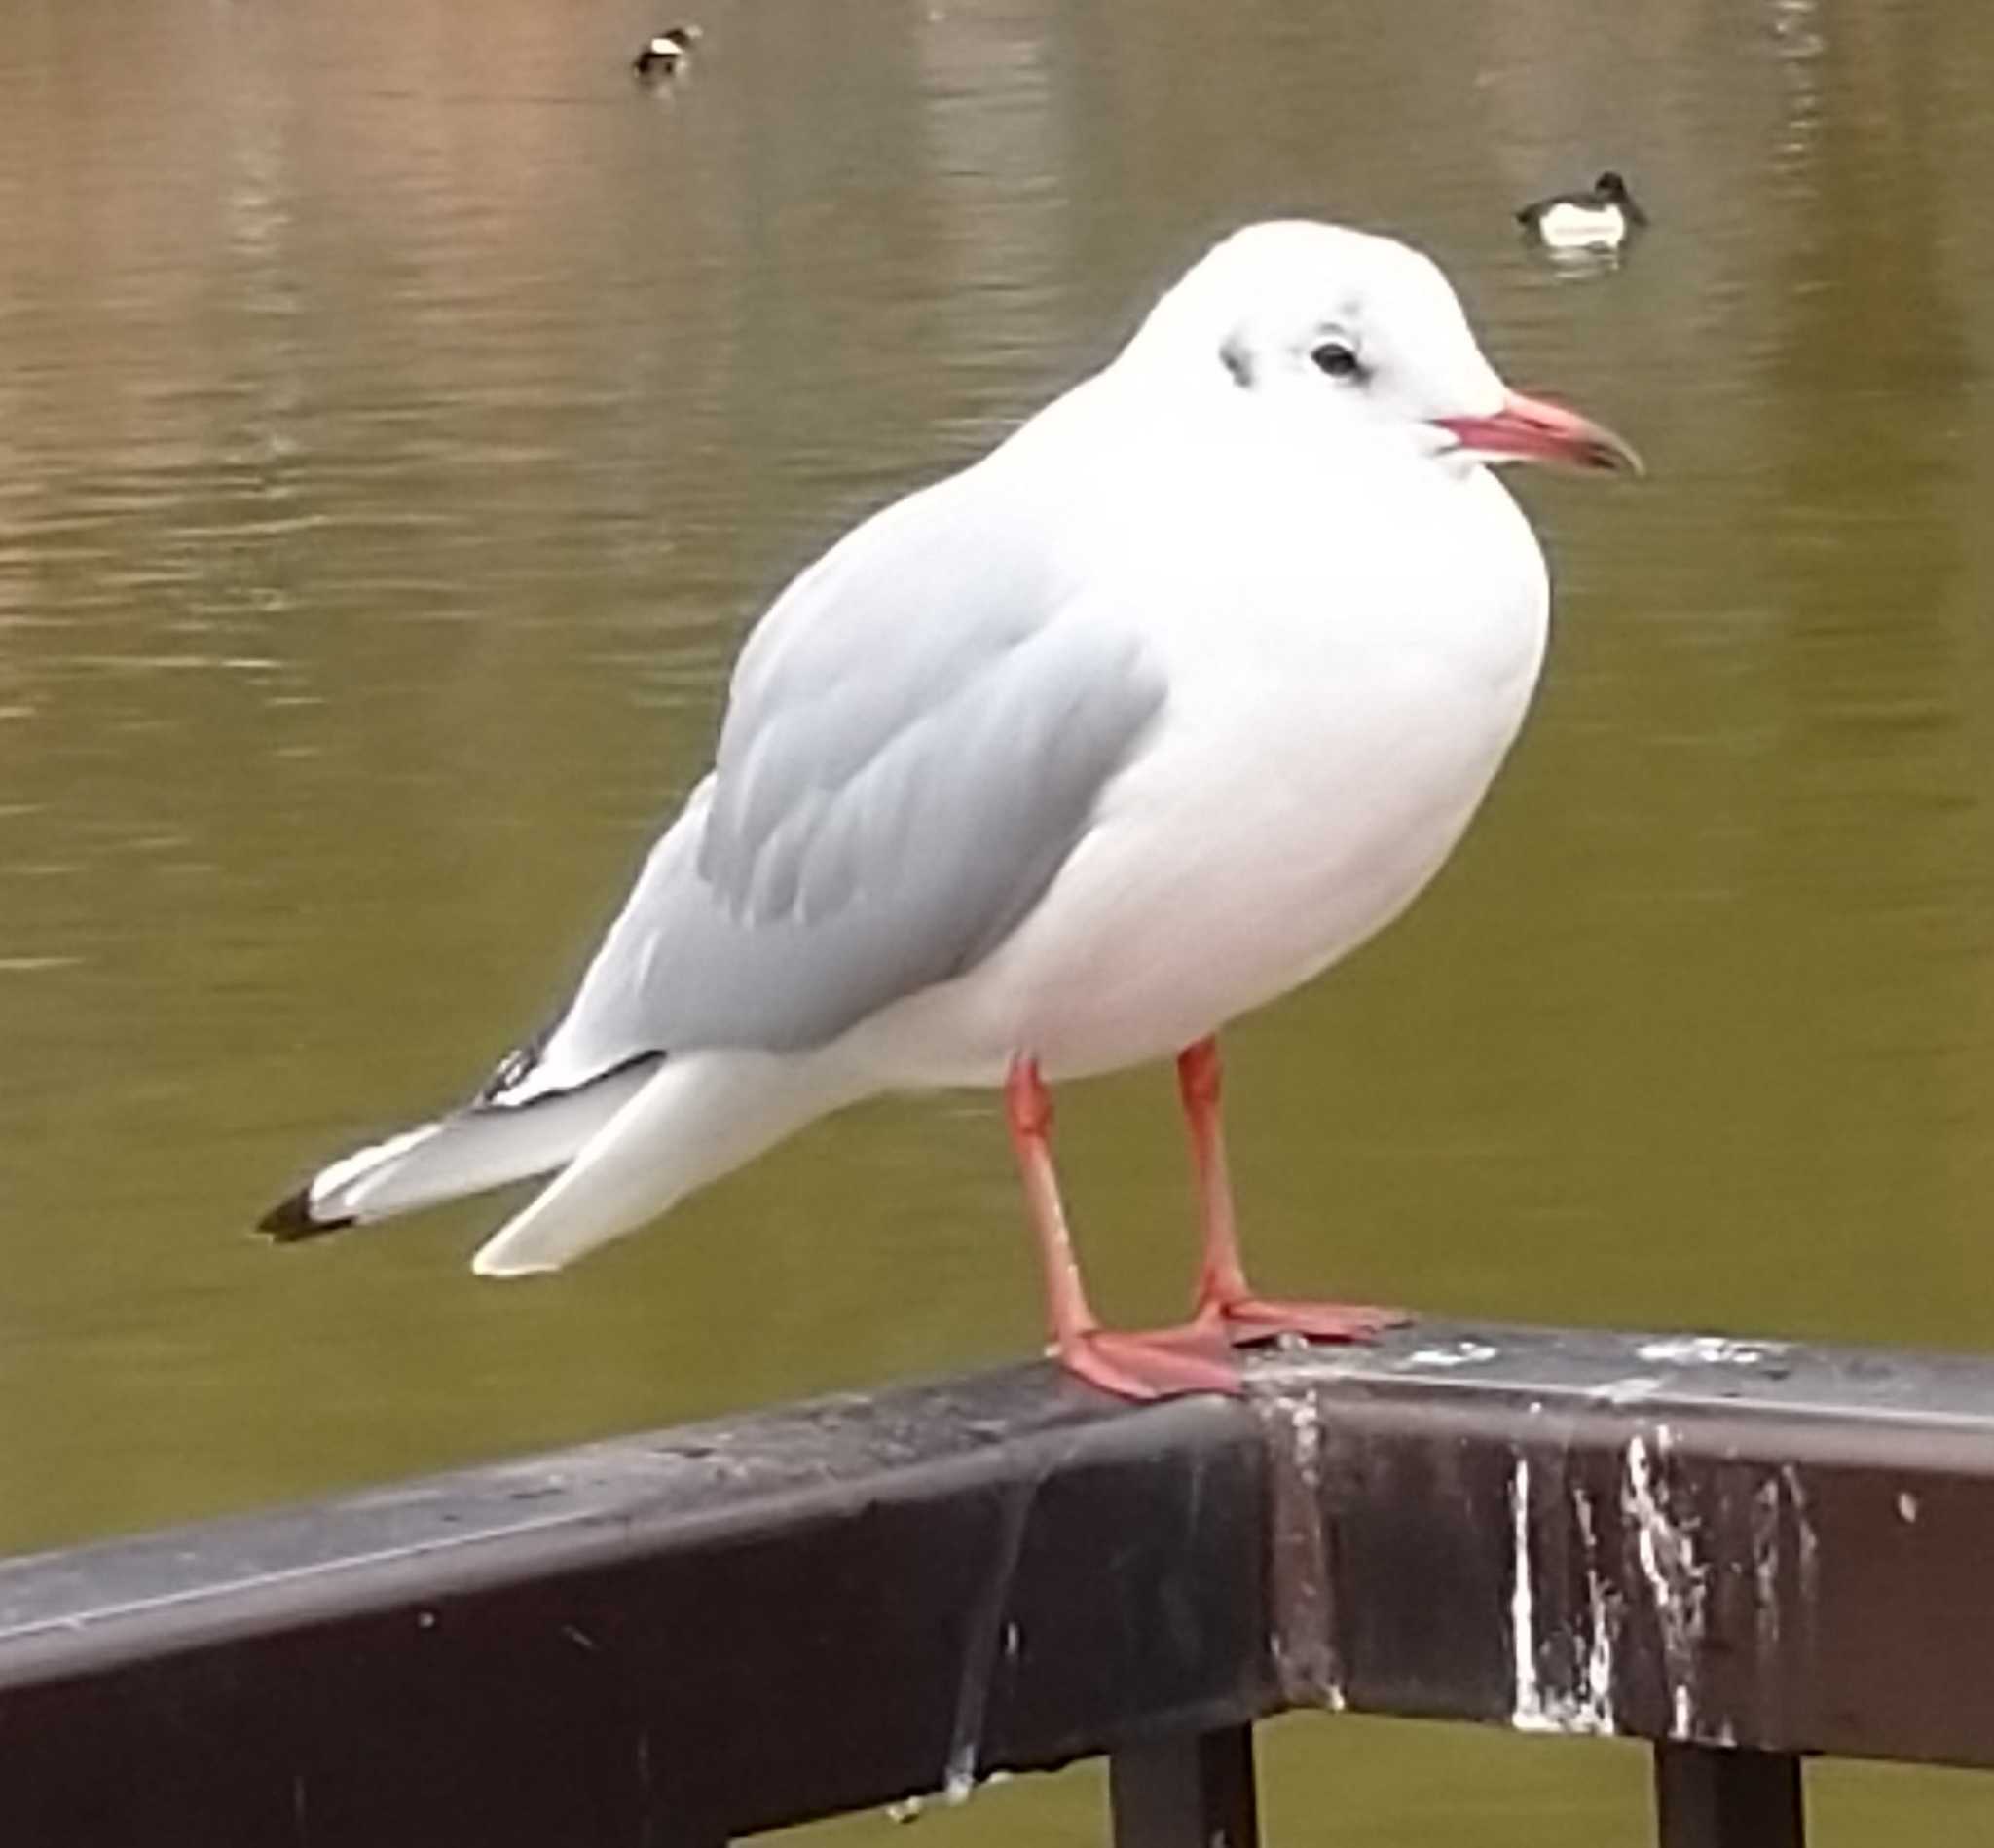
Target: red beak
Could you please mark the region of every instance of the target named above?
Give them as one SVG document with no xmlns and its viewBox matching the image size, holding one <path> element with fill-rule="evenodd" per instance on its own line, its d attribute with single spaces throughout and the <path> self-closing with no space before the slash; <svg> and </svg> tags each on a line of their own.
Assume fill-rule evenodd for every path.
<svg viewBox="0 0 1994 1848">
<path fill-rule="evenodd" d="M 1640 476 L 1644 468 L 1633 448 L 1608 429 L 1560 406 L 1510 391 L 1501 409 L 1488 417 L 1438 418 L 1432 421 L 1457 438 L 1461 449 L 1491 461 L 1516 460 L 1558 463 L 1583 471 L 1617 471 Z"/>
</svg>

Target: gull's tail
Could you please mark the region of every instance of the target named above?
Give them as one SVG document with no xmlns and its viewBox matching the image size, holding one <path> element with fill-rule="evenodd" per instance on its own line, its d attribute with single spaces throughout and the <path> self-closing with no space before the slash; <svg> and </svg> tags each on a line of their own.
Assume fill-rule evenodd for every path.
<svg viewBox="0 0 1994 1848">
<path fill-rule="evenodd" d="M 857 1099 L 869 1089 L 821 1055 L 712 1050 L 671 1057 L 655 1069 L 540 1194 L 477 1251 L 472 1267 L 483 1275 L 509 1276 L 548 1271 L 646 1223 L 692 1191 L 723 1175 L 813 1120 Z"/>
<path fill-rule="evenodd" d="M 527 1104 L 480 1104 L 391 1137 L 334 1162 L 264 1217 L 259 1228 L 283 1242 L 302 1239 L 559 1170 L 549 1185 L 477 1251 L 473 1268 L 483 1275 L 508 1276 L 551 1270 L 646 1223 L 699 1187 L 742 1164 L 793 1131 L 870 1090 L 821 1056 L 732 1051 L 705 1051 L 634 1062 L 569 1091 L 544 1094 Z"/>
<path fill-rule="evenodd" d="M 378 1220 L 565 1167 L 643 1087 L 660 1063 L 653 1057 L 620 1068 L 572 1090 L 544 1094 L 528 1104 L 478 1104 L 370 1145 L 332 1163 L 263 1217 L 258 1228 L 285 1243 Z"/>
</svg>

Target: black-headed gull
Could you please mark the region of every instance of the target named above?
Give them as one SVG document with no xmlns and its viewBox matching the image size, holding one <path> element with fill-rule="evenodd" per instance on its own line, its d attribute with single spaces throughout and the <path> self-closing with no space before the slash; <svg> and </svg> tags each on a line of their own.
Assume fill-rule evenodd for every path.
<svg viewBox="0 0 1994 1848">
<path fill-rule="evenodd" d="M 1636 231 L 1646 228 L 1648 217 L 1632 196 L 1622 176 L 1615 170 L 1602 172 L 1591 189 L 1547 197 L 1523 206 L 1514 215 L 1527 232 L 1551 250 L 1603 251 L 1618 250 Z"/>
<path fill-rule="evenodd" d="M 556 1177 L 476 1253 L 474 1269 L 495 1276 L 550 1270 L 639 1226 L 812 1120 L 873 1092 L 924 1087 L 1001 1086 L 1047 1279 L 1053 1349 L 1074 1374 L 1126 1396 L 1238 1387 L 1231 1342 L 1279 1332 L 1347 1339 L 1382 1326 L 1385 1312 L 1259 1298 L 1241 1272 L 1218 1116 L 1217 1028 L 1314 976 L 1389 921 L 1433 875 L 1467 824 L 1525 717 L 1547 640 L 1547 573 L 1535 537 L 1488 462 L 1550 460 L 1593 470 L 1639 466 L 1616 436 L 1569 412 L 1508 391 L 1479 350 L 1453 291 L 1430 260 L 1388 239 L 1305 222 L 1271 222 L 1228 237 L 1163 296 L 1115 361 L 1052 403 L 979 462 L 869 517 L 784 591 L 751 636 L 734 671 L 715 766 L 657 843 L 563 1016 L 504 1060 L 467 1107 L 330 1164 L 263 1223 L 291 1239 L 548 1172 Z M 1175 1054 L 1199 1176 L 1204 1247 L 1192 1320 L 1172 1331 L 1104 1331 L 1085 1298 L 1051 1164 L 1048 1083 Z"/>
</svg>

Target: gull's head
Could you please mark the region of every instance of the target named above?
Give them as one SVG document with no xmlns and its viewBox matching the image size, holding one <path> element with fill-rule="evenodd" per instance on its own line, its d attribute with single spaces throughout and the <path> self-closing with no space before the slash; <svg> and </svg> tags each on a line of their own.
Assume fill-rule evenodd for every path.
<svg viewBox="0 0 1994 1848">
<path fill-rule="evenodd" d="M 1127 349 L 1131 365 L 1236 392 L 1300 435 L 1391 445 L 1455 465 L 1510 461 L 1552 462 L 1582 469 L 1639 472 L 1639 461 L 1623 440 L 1575 413 L 1509 390 L 1480 351 L 1453 288 L 1430 259 L 1389 239 L 1304 220 L 1251 225 L 1217 244 L 1158 305 Z"/>
</svg>

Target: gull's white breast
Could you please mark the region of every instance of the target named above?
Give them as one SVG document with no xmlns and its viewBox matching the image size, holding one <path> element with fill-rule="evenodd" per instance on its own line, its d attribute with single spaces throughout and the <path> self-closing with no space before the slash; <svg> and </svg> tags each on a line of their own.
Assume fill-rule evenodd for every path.
<svg viewBox="0 0 1994 1848">
<path fill-rule="evenodd" d="M 1052 1079 L 1162 1057 L 1307 979 L 1385 925 L 1435 873 L 1474 812 L 1521 723 L 1542 661 L 1549 605 L 1542 555 L 1519 509 L 1492 474 L 1406 457 L 1326 478 L 1280 466 L 1207 470 L 1190 492 L 1132 481 L 1120 533 L 1090 505 L 1090 524 L 1117 552 L 1089 575 L 1101 586 L 1069 619 L 1136 621 L 1168 678 L 1168 702 L 1139 753 L 1103 792 L 1092 825 L 1032 911 L 985 960 L 961 978 L 897 1003 L 849 1035 L 846 1050 L 885 1084 L 995 1083 L 1014 1053 L 1033 1053 Z"/>
</svg>

